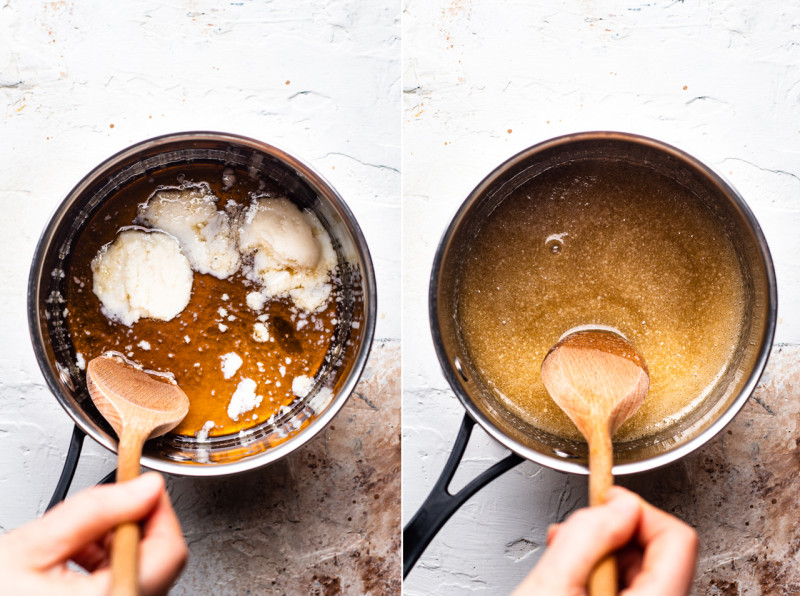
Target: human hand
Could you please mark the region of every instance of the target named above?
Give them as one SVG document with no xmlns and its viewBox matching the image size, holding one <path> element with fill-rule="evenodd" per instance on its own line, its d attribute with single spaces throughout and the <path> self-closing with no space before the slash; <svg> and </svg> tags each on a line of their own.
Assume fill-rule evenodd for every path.
<svg viewBox="0 0 800 596">
<path fill-rule="evenodd" d="M 695 531 L 678 519 L 650 505 L 631 492 L 618 486 L 609 490 L 607 502 L 600 506 L 582 509 L 573 514 L 563 523 L 550 527 L 547 538 L 548 548 L 534 569 L 518 587 L 512 596 L 524 596 L 544 594 L 555 596 L 585 596 L 590 573 L 598 562 L 611 553 L 616 553 L 621 589 L 620 596 L 681 596 L 688 594 L 694 574 L 699 543 Z"/>
<path fill-rule="evenodd" d="M 159 596 L 166 593 L 184 566 L 188 551 L 161 476 L 155 473 L 149 473 L 129 482 L 96 487 L 81 492 L 55 507 L 40 519 L 27 524 L 0 537 L 0 576 L 5 593 L 33 595 L 76 595 L 87 596 L 108 594 L 111 585 L 110 552 L 111 536 L 115 527 L 122 522 L 143 521 L 139 555 L 139 576 L 141 595 L 146 596 Z M 84 574 L 69 568 L 67 564 L 71 560 L 89 572 Z"/>
</svg>

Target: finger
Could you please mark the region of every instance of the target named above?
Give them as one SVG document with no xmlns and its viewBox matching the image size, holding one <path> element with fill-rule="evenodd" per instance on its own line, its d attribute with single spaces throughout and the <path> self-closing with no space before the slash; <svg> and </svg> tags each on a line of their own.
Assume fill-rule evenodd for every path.
<svg viewBox="0 0 800 596">
<path fill-rule="evenodd" d="M 109 550 L 105 546 L 102 540 L 90 543 L 78 552 L 72 555 L 71 560 L 88 572 L 92 572 L 101 567 L 109 565 Z"/>
<path fill-rule="evenodd" d="M 607 502 L 599 506 L 579 510 L 560 525 L 551 544 L 543 556 L 539 564 L 554 577 L 569 578 L 569 584 L 585 586 L 591 571 L 600 560 L 624 545 L 634 536 L 642 509 L 641 500 L 634 494 L 624 489 L 616 488 L 609 491 Z"/>
<path fill-rule="evenodd" d="M 549 526 L 547 531 L 546 544 L 549 546 L 555 538 L 559 530 L 560 524 L 553 524 Z"/>
<path fill-rule="evenodd" d="M 46 569 L 54 564 L 69 558 L 89 543 L 96 541 L 120 523 L 142 519 L 154 508 L 164 490 L 163 480 L 159 474 L 149 473 L 129 482 L 92 488 L 69 498 L 39 519 L 15 531 L 16 555 L 30 568 Z"/>
<path fill-rule="evenodd" d="M 616 552 L 615 556 L 617 560 L 618 572 L 618 576 L 620 580 L 620 585 L 624 587 L 632 584 L 635 578 L 641 571 L 643 554 L 641 548 L 636 544 L 629 544 Z"/>
<path fill-rule="evenodd" d="M 140 578 L 142 594 L 148 596 L 165 595 L 183 568 L 188 555 L 188 551 L 179 522 L 170 502 L 168 495 L 164 492 L 158 504 L 145 524 L 140 551 Z"/>
<path fill-rule="evenodd" d="M 637 533 L 637 540 L 644 550 L 641 570 L 634 580 L 629 589 L 624 592 L 624 596 L 671 596 L 688 594 L 694 574 L 699 543 L 696 531 L 678 519 L 646 503 L 643 505 L 641 519 Z"/>
</svg>

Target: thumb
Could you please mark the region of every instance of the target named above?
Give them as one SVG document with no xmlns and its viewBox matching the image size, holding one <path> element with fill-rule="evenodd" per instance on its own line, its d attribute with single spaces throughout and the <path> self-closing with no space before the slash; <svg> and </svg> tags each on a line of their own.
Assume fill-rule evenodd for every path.
<svg viewBox="0 0 800 596">
<path fill-rule="evenodd" d="M 96 487 L 78 493 L 57 506 L 40 519 L 15 531 L 18 548 L 16 552 L 36 568 L 45 569 L 71 556 L 87 544 L 98 539 L 121 522 L 142 520 L 155 506 L 164 490 L 164 482 L 160 474 L 148 473 L 128 482 Z"/>
<path fill-rule="evenodd" d="M 578 510 L 559 526 L 539 565 L 549 570 L 553 577 L 562 577 L 572 585 L 584 587 L 592 570 L 601 559 L 628 543 L 634 535 L 641 515 L 642 505 L 638 496 L 620 487 L 613 487 L 608 494 L 608 500 L 602 505 Z"/>
</svg>

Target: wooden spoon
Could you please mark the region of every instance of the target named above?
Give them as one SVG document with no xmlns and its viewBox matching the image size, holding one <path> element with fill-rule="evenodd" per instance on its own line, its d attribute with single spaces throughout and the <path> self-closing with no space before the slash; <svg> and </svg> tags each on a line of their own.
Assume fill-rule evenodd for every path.
<svg viewBox="0 0 800 596">
<path fill-rule="evenodd" d="M 113 428 L 119 439 L 116 481 L 121 482 L 133 479 L 140 474 L 140 460 L 144 443 L 147 439 L 160 436 L 172 429 L 187 415 L 189 404 L 188 397 L 178 386 L 163 380 L 159 380 L 115 357 L 100 357 L 89 361 L 87 368 L 87 383 L 90 396 L 100 412 Z M 112 542 L 111 563 L 113 596 L 134 596 L 138 594 L 138 551 L 140 531 L 137 523 L 125 523 L 116 528 Z"/>
<path fill-rule="evenodd" d="M 542 378 L 547 391 L 559 407 L 570 417 L 589 444 L 589 494 L 591 507 L 605 502 L 608 489 L 612 486 L 613 447 L 611 438 L 620 426 L 642 405 L 649 388 L 649 373 L 644 360 L 627 340 L 615 333 L 602 330 L 584 330 L 564 336 L 549 352 L 542 363 Z M 598 563 L 590 578 L 589 591 L 591 596 L 617 595 L 617 579 L 616 564 L 612 555 Z"/>
</svg>

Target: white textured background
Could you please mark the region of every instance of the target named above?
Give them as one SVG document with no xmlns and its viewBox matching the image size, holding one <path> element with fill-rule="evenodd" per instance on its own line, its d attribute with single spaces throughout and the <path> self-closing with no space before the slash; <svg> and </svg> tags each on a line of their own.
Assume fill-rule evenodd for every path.
<svg viewBox="0 0 800 596">
<path fill-rule="evenodd" d="M 488 172 L 519 150 L 553 136 L 583 130 L 620 130 L 649 135 L 684 149 L 723 174 L 745 197 L 764 229 L 773 254 L 779 282 L 778 344 L 800 343 L 800 8 L 785 2 L 568 1 L 406 0 L 403 5 L 403 137 L 404 225 L 403 232 L 404 522 L 409 520 L 439 475 L 464 413 L 442 377 L 429 335 L 426 309 L 429 270 L 437 242 L 458 205 Z M 503 594 L 509 592 L 537 561 L 544 544 L 546 528 L 585 501 L 585 480 L 556 473 L 527 462 L 481 491 L 452 518 L 424 555 L 406 583 L 407 595 Z M 461 481 L 498 458 L 504 450 L 477 430 L 468 449 Z"/>
<path fill-rule="evenodd" d="M 800 344 L 800 164 L 800 10 L 784 2 L 517 2 L 487 1 L 323 2 L 316 0 L 263 2 L 28 2 L 8 0 L 0 4 L 0 204 L 12 214 L 0 237 L 0 339 L 0 529 L 10 529 L 40 514 L 56 481 L 72 425 L 44 386 L 29 345 L 25 315 L 25 281 L 35 241 L 56 204 L 85 173 L 110 154 L 140 139 L 176 130 L 215 129 L 249 135 L 279 145 L 315 166 L 343 194 L 365 230 L 379 276 L 379 338 L 400 338 L 399 300 L 400 238 L 396 223 L 399 213 L 399 11 L 403 31 L 404 307 L 404 519 L 409 519 L 441 469 L 463 414 L 441 376 L 428 335 L 426 304 L 427 276 L 437 240 L 461 200 L 492 168 L 525 146 L 562 133 L 595 129 L 615 129 L 647 134 L 683 148 L 724 174 L 750 203 L 770 242 L 779 279 L 780 313 L 777 342 Z M 584 482 L 527 463 L 493 483 L 455 514 L 407 581 L 407 594 L 508 593 L 534 563 L 547 526 L 584 500 Z M 75 485 L 87 486 L 113 466 L 107 453 L 88 442 Z M 466 472 L 482 469 L 503 451 L 478 431 L 467 453 Z"/>
<path fill-rule="evenodd" d="M 26 280 L 35 244 L 52 211 L 72 187 L 103 159 L 133 143 L 160 134 L 184 130 L 217 130 L 242 134 L 279 146 L 314 166 L 340 192 L 356 215 L 370 246 L 378 278 L 379 308 L 376 339 L 400 340 L 400 40 L 399 7 L 396 2 L 295 0 L 216 2 L 209 0 L 142 1 L 138 2 L 4 0 L 0 4 L 0 202 L 2 217 L 0 276 L 0 531 L 11 529 L 41 514 L 57 481 L 72 425 L 44 384 L 30 346 L 26 318 Z M 109 453 L 88 440 L 74 485 L 77 489 L 95 483 L 114 465 Z"/>
</svg>

